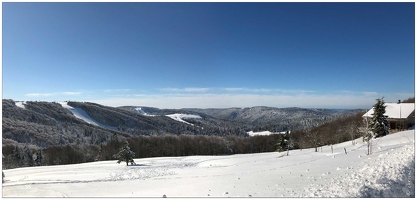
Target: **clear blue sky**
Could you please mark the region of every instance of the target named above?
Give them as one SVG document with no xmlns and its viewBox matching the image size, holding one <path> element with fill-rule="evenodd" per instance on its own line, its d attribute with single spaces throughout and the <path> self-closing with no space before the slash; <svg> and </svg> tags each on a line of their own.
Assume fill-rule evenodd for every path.
<svg viewBox="0 0 417 200">
<path fill-rule="evenodd" d="M 253 106 L 337 108 L 370 108 L 375 102 L 375 98 L 384 97 L 387 102 L 414 97 L 415 75 L 415 2 L 405 3 L 278 3 L 3 3 L 2 18 L 2 80 L 3 98 L 19 100 L 61 101 L 65 100 L 90 101 L 113 106 L 127 105 L 152 106 L 162 108 L 205 107 L 246 107 Z"/>
</svg>

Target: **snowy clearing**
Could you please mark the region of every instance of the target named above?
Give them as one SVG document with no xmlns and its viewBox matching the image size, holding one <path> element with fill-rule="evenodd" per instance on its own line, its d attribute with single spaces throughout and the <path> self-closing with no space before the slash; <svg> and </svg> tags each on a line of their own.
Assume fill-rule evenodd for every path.
<svg viewBox="0 0 417 200">
<path fill-rule="evenodd" d="M 20 101 L 22 102 L 15 102 L 15 104 L 16 106 L 21 108 L 26 109 L 25 107 L 26 103 L 25 101 Z"/>
<path fill-rule="evenodd" d="M 184 119 L 201 119 L 202 117 L 198 115 L 186 114 L 181 114 L 178 113 L 174 114 L 167 115 L 165 116 L 169 117 L 174 120 L 188 124 L 192 125 L 194 125 L 190 123 L 183 120 Z"/>
<path fill-rule="evenodd" d="M 3 183 L 3 197 L 160 197 L 227 197 L 415 197 L 415 175 L 414 130 L 410 130 L 393 134 L 373 140 L 373 155 L 366 156 L 366 146 L 361 139 L 357 139 L 357 144 L 353 145 L 349 142 L 333 145 L 334 153 L 332 154 L 330 146 L 323 146 L 317 153 L 312 149 L 296 150 L 290 151 L 289 156 L 277 152 L 254 154 L 242 154 L 226 156 L 204 156 L 170 157 L 135 159 L 137 166 L 128 166 L 111 161 L 107 161 L 70 165 L 33 167 L 5 170 L 5 183 Z"/>
<path fill-rule="evenodd" d="M 117 127 L 108 126 L 100 123 L 96 121 L 87 114 L 84 110 L 80 108 L 76 108 L 68 105 L 67 102 L 59 102 L 62 106 L 62 107 L 67 109 L 73 113 L 75 117 L 76 117 L 90 124 L 94 124 L 93 125 L 108 129 L 117 130 Z"/>
<path fill-rule="evenodd" d="M 263 136 L 275 134 L 284 134 L 287 132 L 276 132 L 264 131 L 258 132 L 248 131 L 250 132 L 246 132 L 251 136 L 256 136 L 261 135 Z"/>
<path fill-rule="evenodd" d="M 151 115 L 147 113 L 143 110 L 142 109 L 141 107 L 138 107 L 134 109 L 136 112 L 142 115 L 147 116 L 154 116 L 156 115 Z"/>
</svg>

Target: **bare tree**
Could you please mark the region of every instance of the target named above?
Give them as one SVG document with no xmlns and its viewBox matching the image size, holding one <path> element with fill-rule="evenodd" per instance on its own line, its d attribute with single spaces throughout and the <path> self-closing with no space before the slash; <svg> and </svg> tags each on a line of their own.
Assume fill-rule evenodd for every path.
<svg viewBox="0 0 417 200">
<path fill-rule="evenodd" d="M 364 122 L 365 126 L 362 132 L 363 141 L 367 143 L 367 155 L 373 154 L 372 153 L 372 138 L 374 137 L 373 133 L 370 128 L 369 126 L 368 119 L 369 118 L 365 117 Z"/>
</svg>

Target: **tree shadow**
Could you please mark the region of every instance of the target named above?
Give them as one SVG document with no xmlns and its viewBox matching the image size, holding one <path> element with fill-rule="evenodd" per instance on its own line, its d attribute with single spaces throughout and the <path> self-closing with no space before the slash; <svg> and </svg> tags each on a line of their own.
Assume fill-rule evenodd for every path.
<svg viewBox="0 0 417 200">
<path fill-rule="evenodd" d="M 128 166 L 137 167 L 145 166 L 149 166 L 151 165 L 143 164 L 139 164 L 133 163 L 135 164 L 131 164 Z"/>
</svg>

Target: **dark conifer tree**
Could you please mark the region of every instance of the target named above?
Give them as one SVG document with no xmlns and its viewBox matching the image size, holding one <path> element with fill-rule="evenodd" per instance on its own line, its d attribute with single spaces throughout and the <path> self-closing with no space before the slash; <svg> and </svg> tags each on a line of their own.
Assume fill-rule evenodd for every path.
<svg viewBox="0 0 417 200">
<path fill-rule="evenodd" d="M 386 112 L 385 108 L 386 108 L 384 101 L 382 97 L 381 99 L 376 99 L 377 101 L 373 108 L 374 110 L 373 117 L 372 115 L 371 129 L 375 136 L 375 138 L 381 137 L 389 134 L 389 131 L 390 127 L 386 116 L 384 116 L 385 112 Z"/>
<path fill-rule="evenodd" d="M 135 157 L 135 154 L 132 150 L 131 152 L 129 145 L 128 147 L 128 142 L 126 142 L 126 145 L 120 149 L 119 153 L 114 156 L 114 157 L 118 159 L 117 163 L 119 164 L 124 161 L 125 161 L 127 166 L 128 165 L 129 161 L 132 165 L 136 163 L 134 162 L 133 158 Z"/>
</svg>

